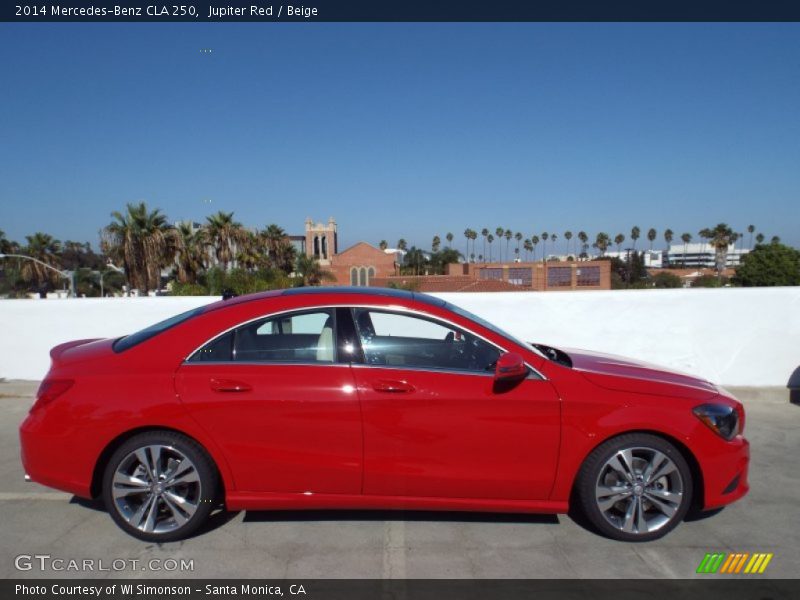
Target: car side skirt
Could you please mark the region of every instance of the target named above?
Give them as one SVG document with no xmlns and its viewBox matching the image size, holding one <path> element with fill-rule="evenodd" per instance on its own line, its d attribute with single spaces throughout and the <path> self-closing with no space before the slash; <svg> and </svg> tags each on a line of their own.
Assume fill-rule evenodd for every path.
<svg viewBox="0 0 800 600">
<path fill-rule="evenodd" d="M 568 502 L 564 501 L 536 500 L 520 500 L 396 496 L 299 493 L 252 493 L 231 491 L 226 496 L 226 509 L 231 510 L 301 510 L 324 509 L 369 509 L 402 510 L 466 511 L 551 514 L 568 512 Z"/>
</svg>

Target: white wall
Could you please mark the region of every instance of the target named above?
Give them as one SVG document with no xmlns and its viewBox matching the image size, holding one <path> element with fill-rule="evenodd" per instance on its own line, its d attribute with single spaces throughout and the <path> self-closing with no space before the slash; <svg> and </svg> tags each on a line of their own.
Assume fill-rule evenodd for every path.
<svg viewBox="0 0 800 600">
<path fill-rule="evenodd" d="M 732 288 L 661 290 L 436 294 L 493 322 L 522 339 L 559 346 L 585 348 L 629 356 L 702 376 L 725 385 L 785 386 L 793 370 L 800 365 L 800 288 Z M 49 349 L 56 344 L 78 338 L 121 336 L 183 311 L 218 299 L 203 297 L 169 298 L 170 297 L 60 300 L 0 300 L 0 377 L 10 379 L 41 379 L 49 367 Z"/>
</svg>

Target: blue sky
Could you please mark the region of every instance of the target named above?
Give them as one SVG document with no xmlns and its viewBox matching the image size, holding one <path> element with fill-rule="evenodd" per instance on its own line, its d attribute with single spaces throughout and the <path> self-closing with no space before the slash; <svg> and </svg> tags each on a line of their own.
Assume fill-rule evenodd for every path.
<svg viewBox="0 0 800 600">
<path fill-rule="evenodd" d="M 276 222 L 292 233 L 301 232 L 305 217 L 338 219 L 342 244 L 403 238 L 427 248 L 433 235 L 452 231 L 461 249 L 464 228 L 503 227 L 529 235 L 564 230 L 629 234 L 632 225 L 693 233 L 724 220 L 742 231 L 750 222 L 766 234 L 800 246 L 800 25 L 794 24 L 11 24 L 0 24 L 0 227 L 14 240 L 41 229 L 60 239 L 97 241 L 97 233 L 126 202 L 143 200 L 176 219 L 199 219 L 216 210 L 232 211 L 248 227 Z"/>
</svg>

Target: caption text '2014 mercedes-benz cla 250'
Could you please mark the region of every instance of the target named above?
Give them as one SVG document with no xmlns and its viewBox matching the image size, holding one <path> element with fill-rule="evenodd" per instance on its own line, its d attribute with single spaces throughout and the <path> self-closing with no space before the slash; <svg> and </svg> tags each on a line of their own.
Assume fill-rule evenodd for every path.
<svg viewBox="0 0 800 600">
<path fill-rule="evenodd" d="M 435 297 L 391 290 L 348 288 L 302 288 L 244 296 L 206 305 L 120 339 L 74 341 L 52 348 L 52 366 L 20 431 L 23 467 L 31 480 L 84 497 L 102 497 L 115 523 L 133 536 L 150 541 L 171 541 L 191 535 L 220 505 L 229 510 L 332 509 L 400 509 L 558 513 L 579 509 L 597 532 L 618 540 L 642 541 L 660 538 L 677 525 L 690 510 L 705 510 L 729 504 L 748 492 L 749 443 L 743 438 L 744 414 L 741 403 L 707 381 L 631 360 L 522 342 L 487 322 Z"/>
</svg>

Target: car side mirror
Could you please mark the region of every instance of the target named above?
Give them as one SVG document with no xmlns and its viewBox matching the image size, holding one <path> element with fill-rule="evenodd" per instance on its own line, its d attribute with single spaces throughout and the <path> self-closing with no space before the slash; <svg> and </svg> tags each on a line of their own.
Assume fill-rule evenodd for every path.
<svg viewBox="0 0 800 600">
<path fill-rule="evenodd" d="M 495 369 L 495 382 L 511 382 L 523 379 L 527 376 L 528 370 L 521 355 L 513 352 L 509 352 L 502 355 L 498 358 Z"/>
</svg>

